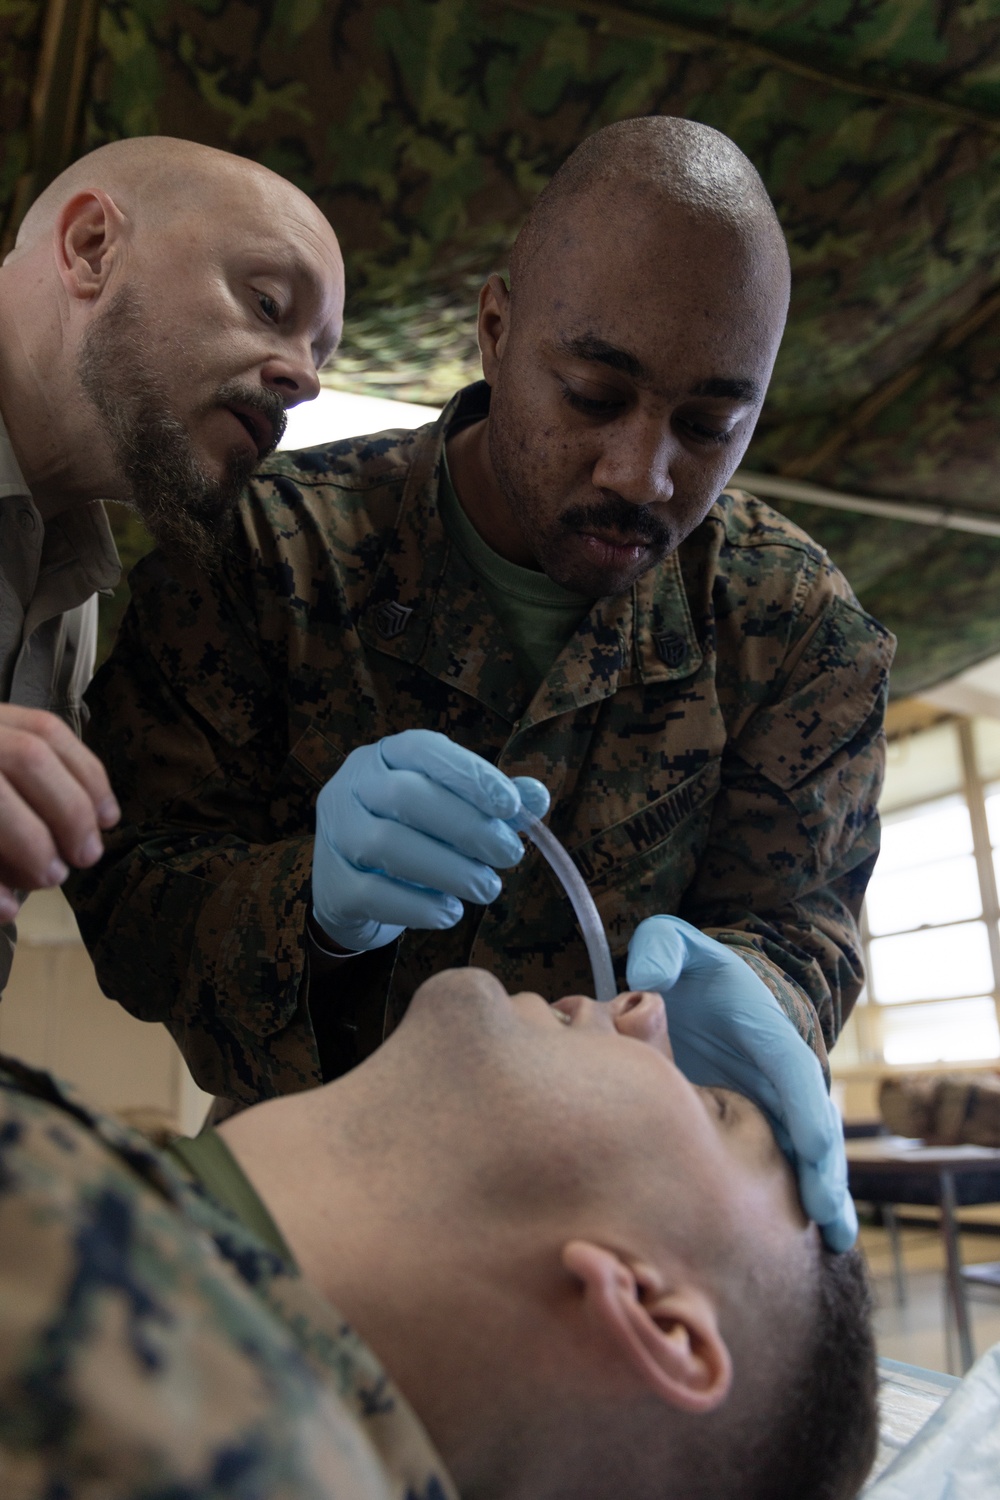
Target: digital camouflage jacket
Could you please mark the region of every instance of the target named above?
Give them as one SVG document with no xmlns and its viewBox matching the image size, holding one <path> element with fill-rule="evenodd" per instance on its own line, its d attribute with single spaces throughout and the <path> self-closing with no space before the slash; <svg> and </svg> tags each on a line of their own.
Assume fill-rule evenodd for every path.
<svg viewBox="0 0 1000 1500">
<path fill-rule="evenodd" d="M 646 915 L 675 912 L 735 948 L 757 970 L 823 1060 L 863 982 L 857 916 L 878 846 L 876 807 L 884 759 L 882 720 L 893 638 L 865 613 L 822 549 L 764 503 L 727 491 L 683 545 L 621 597 L 598 600 L 529 704 L 508 645 L 463 557 L 443 532 L 436 501 L 442 446 L 449 424 L 485 412 L 486 386 L 461 391 L 433 426 L 356 439 L 268 460 L 243 505 L 239 551 L 216 578 L 152 554 L 132 574 L 133 601 L 120 638 L 90 691 L 91 743 L 105 761 L 125 814 L 100 867 L 74 875 L 70 892 L 103 989 L 139 1017 L 166 1021 L 204 1089 L 246 1101 L 311 1085 L 355 1060 L 331 1042 L 331 1028 L 346 1022 L 362 1056 L 395 1024 L 418 983 L 440 968 L 471 963 L 490 969 L 511 989 L 529 987 L 551 997 L 592 987 L 585 950 L 568 903 L 535 850 L 528 852 L 490 908 L 472 908 L 450 933 L 411 931 L 388 949 L 345 962 L 324 985 L 306 983 L 310 864 L 316 793 L 354 747 L 415 725 L 441 731 L 513 774 L 535 775 L 552 793 L 551 825 L 591 885 L 622 980 L 629 936 Z"/>
<path fill-rule="evenodd" d="M 196 1188 L 138 1133 L 91 1110 L 48 1076 L 0 1058 L 0 1492 L 6 1500 L 210 1500 L 258 1496 L 273 1500 L 457 1500 L 453 1487 L 422 1428 L 375 1358 L 326 1300 L 235 1218 Z"/>
</svg>

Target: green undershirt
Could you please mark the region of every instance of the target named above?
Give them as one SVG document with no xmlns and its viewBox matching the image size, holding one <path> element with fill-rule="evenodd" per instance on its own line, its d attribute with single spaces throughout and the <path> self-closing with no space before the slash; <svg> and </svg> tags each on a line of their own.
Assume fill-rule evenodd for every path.
<svg viewBox="0 0 1000 1500">
<path fill-rule="evenodd" d="M 178 1161 L 185 1172 L 204 1188 L 213 1199 L 231 1212 L 259 1239 L 294 1266 L 294 1258 L 270 1213 L 223 1139 L 214 1129 L 207 1128 L 195 1139 L 179 1137 L 170 1142 L 167 1151 Z"/>
<path fill-rule="evenodd" d="M 446 462 L 443 458 L 438 500 L 443 526 L 450 539 L 462 553 L 481 586 L 511 646 L 522 679 L 533 696 L 592 605 L 593 600 L 570 591 L 552 581 L 545 573 L 508 562 L 485 542 L 465 512 L 454 489 Z"/>
</svg>

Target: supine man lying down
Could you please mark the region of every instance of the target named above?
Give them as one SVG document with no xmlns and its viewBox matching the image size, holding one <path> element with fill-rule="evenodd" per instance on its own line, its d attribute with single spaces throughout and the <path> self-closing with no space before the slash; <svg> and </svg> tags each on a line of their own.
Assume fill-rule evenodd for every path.
<svg viewBox="0 0 1000 1500">
<path fill-rule="evenodd" d="M 322 1088 L 268 1101 L 165 1153 L 42 1075 L 9 1060 L 0 1073 L 0 1489 L 6 1500 L 34 1497 L 363 1497 L 561 1500 L 728 1497 L 849 1500 L 865 1476 L 876 1444 L 875 1371 L 865 1278 L 856 1252 L 832 1255 L 801 1209 L 792 1172 L 757 1107 L 732 1091 L 694 1088 L 673 1063 L 661 996 L 632 991 L 603 1006 L 576 995 L 550 1006 L 536 993 L 509 995 L 492 975 L 470 968 L 438 974 L 420 988 L 398 1030 L 358 1068 Z"/>
</svg>

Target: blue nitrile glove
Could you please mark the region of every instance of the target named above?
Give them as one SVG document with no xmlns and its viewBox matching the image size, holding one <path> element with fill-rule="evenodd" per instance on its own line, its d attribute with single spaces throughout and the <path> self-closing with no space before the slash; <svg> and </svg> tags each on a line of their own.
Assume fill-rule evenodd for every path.
<svg viewBox="0 0 1000 1500">
<path fill-rule="evenodd" d="M 524 854 L 524 843 L 506 822 L 525 806 L 538 817 L 547 811 L 550 799 L 543 784 L 529 777 L 509 778 L 490 763 L 437 732 L 414 728 L 355 749 L 318 795 L 312 878 L 314 918 L 339 946 L 352 951 L 374 950 L 392 941 L 406 928 L 447 929 L 462 917 L 464 900 L 487 905 L 502 887 L 495 869 L 514 866 Z"/>
<path fill-rule="evenodd" d="M 848 1250 L 857 1239 L 857 1216 L 847 1188 L 847 1168 L 841 1118 L 828 1093 L 820 1063 L 764 983 L 738 954 L 675 916 L 650 917 L 638 926 L 629 945 L 627 972 L 629 988 L 657 990 L 664 996 L 671 1042 L 677 1066 L 693 1084 L 728 1087 L 751 1099 L 767 1115 L 779 1144 L 797 1172 L 800 1194 L 805 1211 L 819 1226 L 830 1250 Z"/>
</svg>

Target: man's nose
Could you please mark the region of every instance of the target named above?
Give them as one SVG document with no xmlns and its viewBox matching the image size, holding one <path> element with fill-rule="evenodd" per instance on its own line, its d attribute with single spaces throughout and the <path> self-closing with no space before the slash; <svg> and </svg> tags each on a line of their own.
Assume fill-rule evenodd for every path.
<svg viewBox="0 0 1000 1500">
<path fill-rule="evenodd" d="M 674 486 L 671 470 L 676 445 L 672 434 L 658 423 L 644 422 L 619 423 L 604 431 L 602 450 L 594 467 L 592 478 L 595 488 L 609 491 L 636 505 L 649 505 L 668 502 L 673 496 Z"/>
<path fill-rule="evenodd" d="M 575 995 L 564 997 L 555 1002 L 555 1008 L 570 1016 L 574 1025 L 584 1029 L 614 1031 L 654 1046 L 672 1060 L 673 1054 L 669 1038 L 666 1011 L 662 996 L 657 991 L 628 991 L 620 994 L 609 1002 L 598 1002 L 582 995 Z"/>
<path fill-rule="evenodd" d="M 321 387 L 311 348 L 304 342 L 278 351 L 268 357 L 262 368 L 262 381 L 265 387 L 276 392 L 282 400 L 286 409 L 316 398 Z"/>
<path fill-rule="evenodd" d="M 673 1052 L 669 1037 L 666 1010 L 662 996 L 657 991 L 631 991 L 618 995 L 610 1004 L 616 1029 L 621 1033 L 654 1046 L 672 1060 Z"/>
</svg>

